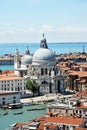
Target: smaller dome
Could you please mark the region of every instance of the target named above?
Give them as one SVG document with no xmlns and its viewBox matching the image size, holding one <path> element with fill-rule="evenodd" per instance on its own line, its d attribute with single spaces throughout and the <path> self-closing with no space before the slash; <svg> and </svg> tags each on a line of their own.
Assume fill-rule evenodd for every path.
<svg viewBox="0 0 87 130">
<path fill-rule="evenodd" d="M 21 64 L 26 65 L 24 64 L 28 65 L 26 64 L 31 64 L 32 62 L 32 56 L 30 55 L 24 55 L 21 60 Z"/>
</svg>

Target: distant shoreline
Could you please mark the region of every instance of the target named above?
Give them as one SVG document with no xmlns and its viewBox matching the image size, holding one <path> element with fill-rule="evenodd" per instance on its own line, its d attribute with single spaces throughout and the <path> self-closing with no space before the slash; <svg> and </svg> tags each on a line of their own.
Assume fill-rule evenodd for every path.
<svg viewBox="0 0 87 130">
<path fill-rule="evenodd" d="M 87 44 L 87 42 L 46 42 L 49 44 Z M 0 43 L 1 45 L 6 44 L 41 44 L 38 42 L 21 42 L 23 43 L 19 42 L 13 42 L 11 43 Z"/>
</svg>

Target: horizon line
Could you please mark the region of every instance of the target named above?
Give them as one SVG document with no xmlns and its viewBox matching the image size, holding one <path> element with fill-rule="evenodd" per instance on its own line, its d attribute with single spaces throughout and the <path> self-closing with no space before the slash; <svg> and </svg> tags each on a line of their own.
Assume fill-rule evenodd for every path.
<svg viewBox="0 0 87 130">
<path fill-rule="evenodd" d="M 84 43 L 82 44 L 87 43 L 87 40 L 85 43 L 84 41 L 82 42 L 83 41 L 79 42 L 75 41 L 77 42 L 73 41 L 75 42 L 71 42 L 67 41 L 69 42 L 47 42 L 47 44 L 71 44 L 69 43 L 76 44 L 74 43 L 78 44 L 76 43 L 80 44 Z M 26 43 L 31 44 L 40 44 L 40 42 L 0 42 L 0 44 L 23 44 L 25 43 L 28 44 Z"/>
</svg>

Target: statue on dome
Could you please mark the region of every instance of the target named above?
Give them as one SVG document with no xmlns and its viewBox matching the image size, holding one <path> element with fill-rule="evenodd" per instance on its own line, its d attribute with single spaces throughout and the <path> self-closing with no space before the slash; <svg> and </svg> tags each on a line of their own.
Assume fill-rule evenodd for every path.
<svg viewBox="0 0 87 130">
<path fill-rule="evenodd" d="M 28 46 L 27 46 L 25 54 L 30 55 L 30 52 Z"/>
<path fill-rule="evenodd" d="M 18 49 L 16 48 L 15 54 L 18 55 L 19 53 Z"/>
<path fill-rule="evenodd" d="M 47 46 L 46 38 L 44 38 L 44 32 L 43 34 L 43 39 L 42 39 L 40 44 L 40 48 L 47 48 L 48 50 L 48 44 Z"/>
</svg>

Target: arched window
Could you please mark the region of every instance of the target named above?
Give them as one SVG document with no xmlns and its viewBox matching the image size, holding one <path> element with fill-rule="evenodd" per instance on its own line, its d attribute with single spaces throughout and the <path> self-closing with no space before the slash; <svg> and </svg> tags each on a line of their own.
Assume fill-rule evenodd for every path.
<svg viewBox="0 0 87 130">
<path fill-rule="evenodd" d="M 19 87 L 18 86 L 18 91 L 20 91 Z"/>
<path fill-rule="evenodd" d="M 47 74 L 47 68 L 45 68 L 45 74 Z"/>
<path fill-rule="evenodd" d="M 51 75 L 51 67 L 49 70 L 49 75 Z"/>
<path fill-rule="evenodd" d="M 5 100 L 5 98 L 2 98 L 2 100 Z"/>
<path fill-rule="evenodd" d="M 44 75 L 44 70 L 45 69 L 41 68 L 41 75 Z"/>
<path fill-rule="evenodd" d="M 13 98 L 14 99 L 16 99 L 15 95 Z"/>
<path fill-rule="evenodd" d="M 14 95 L 13 99 L 13 103 L 16 103 L 16 97 Z"/>
<path fill-rule="evenodd" d="M 5 105 L 5 101 L 3 101 L 3 105 Z"/>
<path fill-rule="evenodd" d="M 42 80 L 42 84 L 48 84 L 48 82 L 44 80 L 43 82 Z"/>
</svg>

